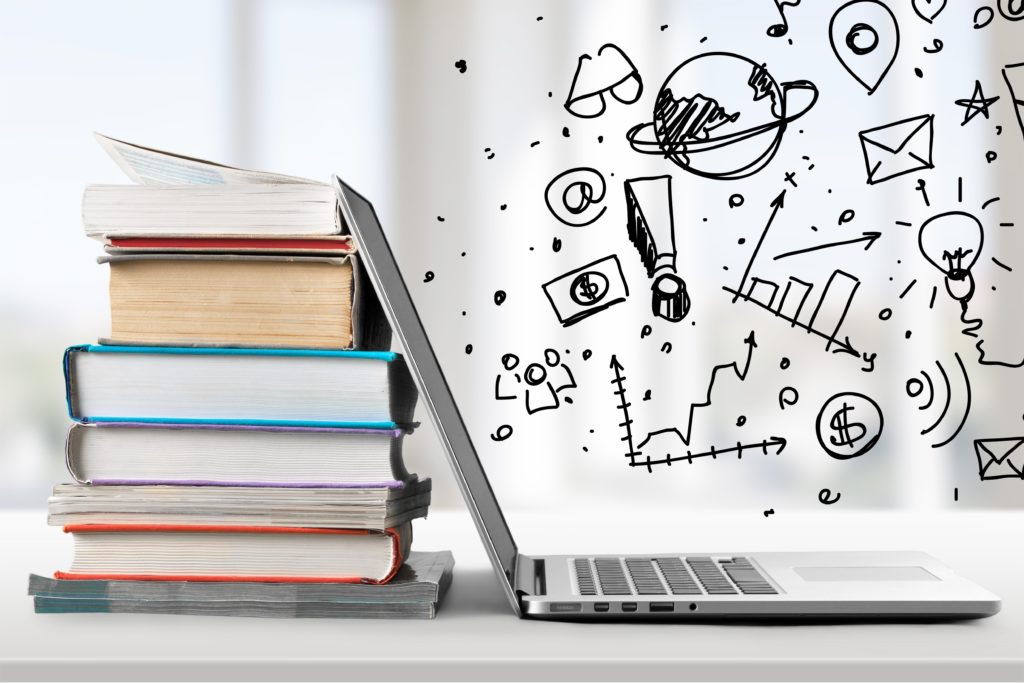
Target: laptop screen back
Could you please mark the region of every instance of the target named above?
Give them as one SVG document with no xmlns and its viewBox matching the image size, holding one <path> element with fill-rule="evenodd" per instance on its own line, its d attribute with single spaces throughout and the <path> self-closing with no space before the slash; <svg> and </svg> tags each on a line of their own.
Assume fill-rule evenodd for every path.
<svg viewBox="0 0 1024 683">
<path fill-rule="evenodd" d="M 357 243 L 359 255 L 387 317 L 405 352 L 406 360 L 428 412 L 452 466 L 458 483 L 508 597 L 517 611 L 519 607 L 513 588 L 517 549 L 437 359 L 373 208 L 368 201 L 340 180 L 334 178 L 342 214 Z"/>
</svg>

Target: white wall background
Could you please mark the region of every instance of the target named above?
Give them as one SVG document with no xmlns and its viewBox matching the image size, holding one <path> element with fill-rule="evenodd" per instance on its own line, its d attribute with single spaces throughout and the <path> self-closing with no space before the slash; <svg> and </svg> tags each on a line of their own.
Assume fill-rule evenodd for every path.
<svg viewBox="0 0 1024 683">
<path fill-rule="evenodd" d="M 62 478 L 63 403 L 59 359 L 64 346 L 106 333 L 106 273 L 93 262 L 100 248 L 81 235 L 79 201 L 86 184 L 122 180 L 90 136 L 91 131 L 232 164 L 316 178 L 337 173 L 374 199 L 498 495 L 512 507 L 610 507 L 674 524 L 696 507 L 739 506 L 755 510 L 816 505 L 820 488 L 842 491 L 844 507 L 934 506 L 959 505 L 1016 505 L 1024 489 L 1021 481 L 979 482 L 972 440 L 1024 433 L 1020 370 L 979 367 L 972 340 L 959 334 L 958 307 L 942 293 L 942 278 L 917 252 L 917 226 L 931 214 L 960 207 L 983 218 L 987 235 L 970 312 L 984 319 L 991 355 L 1009 359 L 1024 352 L 1015 291 L 1024 268 L 1024 246 L 1002 222 L 1024 223 L 1024 204 L 1015 189 L 1024 144 L 999 67 L 1024 60 L 1018 26 L 997 16 L 984 30 L 971 28 L 974 6 L 951 1 L 932 26 L 916 17 L 907 2 L 888 0 L 903 31 L 899 54 L 883 85 L 871 97 L 839 66 L 827 43 L 828 20 L 839 3 L 807 2 L 787 10 L 792 42 L 764 35 L 778 16 L 773 2 L 348 2 L 263 0 L 213 3 L 7 2 L 0 5 L 0 209 L 8 254 L 0 278 L 6 352 L 0 358 L 0 495 L 5 505 L 43 505 L 50 484 Z M 719 183 L 688 174 L 663 159 L 631 152 L 623 133 L 649 118 L 661 82 L 683 60 L 706 51 L 734 51 L 766 65 L 778 81 L 811 79 L 821 91 L 816 106 L 786 131 L 779 154 L 767 168 L 749 179 Z M 873 373 L 743 301 L 732 305 L 722 286 L 736 284 L 769 213 L 768 202 L 786 186 L 790 190 L 763 253 L 777 253 L 875 230 L 884 234 L 871 250 L 837 248 L 772 271 L 770 259 L 758 261 L 765 277 L 797 276 L 820 283 L 838 266 L 863 281 L 843 330 L 859 348 L 879 354 Z M 694 450 L 784 435 L 790 442 L 783 454 L 709 460 L 649 472 L 625 467 L 608 363 L 612 352 L 626 365 L 635 418 L 645 431 L 684 422 L 689 403 L 701 400 L 712 366 L 741 359 L 751 329 L 759 341 L 746 382 L 722 376 L 709 407 L 694 421 Z M 694 303 L 687 320 L 675 325 L 650 316 L 647 278 L 625 233 L 624 178 L 669 173 L 673 175 L 679 267 Z M 865 185 L 857 131 L 927 112 L 935 114 L 935 169 L 874 186 Z M 630 107 L 613 102 L 600 119 L 577 119 L 561 108 L 579 56 L 608 42 L 622 46 L 644 77 L 644 96 Z M 973 408 L 958 439 L 936 451 L 918 434 L 927 421 L 904 391 L 905 381 L 938 360 L 955 369 L 954 352 L 963 357 L 973 384 Z M 558 274 L 613 252 L 619 256 L 631 293 L 628 301 L 567 329 L 560 328 L 539 286 Z M 549 346 L 563 352 L 579 383 L 572 404 L 527 417 L 521 403 L 493 401 L 494 379 L 505 352 L 536 361 Z M 837 391 L 862 391 L 877 400 L 887 418 L 880 444 L 860 458 L 843 462 L 826 456 L 814 438 L 814 417 L 826 399 Z M 555 174 L 582 164 L 600 169 L 607 180 L 607 211 L 593 226 L 572 229 L 554 220 L 543 204 L 543 189 Z M 435 478 L 437 505 L 461 504 L 428 426 L 407 442 L 412 467 Z M 976 78 L 993 97 L 992 118 L 960 125 L 964 112 L 953 100 L 970 97 Z M 799 390 L 798 404 L 780 412 L 778 391 L 787 384 Z M 488 437 L 501 424 L 513 425 L 513 437 L 498 444 Z M 913 188 L 918 177 L 926 179 L 931 206 Z M 945 41 L 941 53 L 924 53 L 934 37 Z M 733 192 L 745 196 L 743 207 L 728 208 Z M 847 208 L 857 214 L 841 227 L 836 219 Z M 932 285 L 941 289 L 933 310 L 927 307 Z M 957 204 L 957 177 L 964 177 L 963 206 Z M 499 288 L 509 295 L 500 308 L 492 300 Z M 1015 268 L 1009 273 L 990 262 L 991 255 Z M 982 213 L 981 203 L 996 195 L 1003 199 Z M 902 301 L 898 294 L 915 278 L 918 284 Z M 796 170 L 796 188 L 783 179 Z"/>
</svg>

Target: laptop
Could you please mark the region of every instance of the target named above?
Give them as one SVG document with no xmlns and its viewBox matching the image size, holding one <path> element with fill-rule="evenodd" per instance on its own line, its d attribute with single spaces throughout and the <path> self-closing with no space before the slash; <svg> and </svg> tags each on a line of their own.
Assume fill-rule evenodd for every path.
<svg viewBox="0 0 1024 683">
<path fill-rule="evenodd" d="M 406 360 L 513 613 L 525 618 L 573 620 L 821 619 L 939 619 L 988 617 L 1000 611 L 1001 599 L 961 577 L 930 556 L 919 552 L 871 552 L 665 553 L 641 555 L 589 554 L 536 556 L 521 554 L 503 515 L 371 203 L 335 177 L 340 210 L 357 243 L 360 259 L 406 355 Z"/>
</svg>

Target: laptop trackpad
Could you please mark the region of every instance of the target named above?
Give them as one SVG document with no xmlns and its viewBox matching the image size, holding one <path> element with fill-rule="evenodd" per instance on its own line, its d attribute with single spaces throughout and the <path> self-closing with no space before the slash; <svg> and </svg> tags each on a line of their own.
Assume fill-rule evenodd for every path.
<svg viewBox="0 0 1024 683">
<path fill-rule="evenodd" d="M 794 567 L 794 571 L 806 581 L 850 581 L 873 582 L 900 581 L 939 581 L 937 577 L 920 566 L 854 566 L 850 567 L 830 566 Z"/>
</svg>

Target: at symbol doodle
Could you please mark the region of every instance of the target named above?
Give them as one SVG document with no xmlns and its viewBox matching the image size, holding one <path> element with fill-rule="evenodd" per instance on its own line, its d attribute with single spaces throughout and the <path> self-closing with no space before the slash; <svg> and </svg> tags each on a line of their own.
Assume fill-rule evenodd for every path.
<svg viewBox="0 0 1024 683">
<path fill-rule="evenodd" d="M 608 207 L 604 206 L 597 207 L 604 201 L 606 188 L 604 177 L 595 169 L 587 167 L 580 167 L 567 170 L 554 177 L 547 186 L 545 192 L 545 202 L 552 215 L 563 224 L 574 227 L 581 227 L 589 225 L 599 219 Z"/>
<path fill-rule="evenodd" d="M 881 411 L 877 403 L 865 395 L 853 392 L 835 394 L 823 405 L 816 419 L 816 431 L 819 444 L 831 457 L 842 460 L 850 459 L 864 454 L 874 446 L 881 436 L 884 419 Z"/>
</svg>

